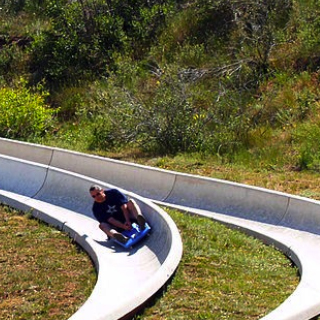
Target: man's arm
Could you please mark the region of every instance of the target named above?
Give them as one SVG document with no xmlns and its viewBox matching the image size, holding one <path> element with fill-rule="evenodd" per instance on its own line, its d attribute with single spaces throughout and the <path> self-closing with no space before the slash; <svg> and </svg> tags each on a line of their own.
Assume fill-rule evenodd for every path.
<svg viewBox="0 0 320 320">
<path fill-rule="evenodd" d="M 128 229 L 127 226 L 116 219 L 112 217 L 111 217 L 107 220 L 108 222 L 109 223 L 114 226 L 117 227 L 124 229 Z"/>
</svg>

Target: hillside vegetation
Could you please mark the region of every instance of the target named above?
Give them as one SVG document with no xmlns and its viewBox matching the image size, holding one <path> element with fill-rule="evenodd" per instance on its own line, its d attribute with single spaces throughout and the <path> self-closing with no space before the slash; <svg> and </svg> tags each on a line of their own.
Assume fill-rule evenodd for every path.
<svg viewBox="0 0 320 320">
<path fill-rule="evenodd" d="M 316 0 L 147 0 L 122 1 L 118 0 L 0 0 L 0 136 L 48 144 L 97 153 L 112 152 L 116 154 L 125 150 L 147 157 L 155 157 L 197 154 L 203 158 L 209 157 L 222 164 L 237 163 L 253 166 L 262 162 L 267 166 L 281 166 L 295 171 L 320 169 L 320 134 L 319 93 L 320 3 Z"/>
<path fill-rule="evenodd" d="M 0 0 L 0 136 L 61 147 L 139 162 L 159 167 L 236 181 L 320 199 L 320 102 L 319 98 L 320 34 L 320 2 L 316 0 L 138 0 Z M 296 271 L 279 257 L 277 252 L 258 243 L 239 234 L 232 234 L 224 229 L 213 229 L 211 220 L 195 219 L 170 211 L 177 221 L 184 238 L 185 255 L 169 292 L 143 314 L 140 319 L 154 319 L 188 317 L 230 319 L 254 319 L 274 308 L 294 290 L 297 282 Z M 209 240 L 215 244 L 214 249 L 204 245 Z M 185 235 L 203 233 L 203 237 Z"/>
</svg>

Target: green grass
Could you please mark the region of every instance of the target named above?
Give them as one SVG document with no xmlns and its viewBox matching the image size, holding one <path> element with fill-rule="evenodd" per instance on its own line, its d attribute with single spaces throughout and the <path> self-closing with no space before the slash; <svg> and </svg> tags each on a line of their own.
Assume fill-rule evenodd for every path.
<svg viewBox="0 0 320 320">
<path fill-rule="evenodd" d="M 258 319 L 275 308 L 293 292 L 299 281 L 298 271 L 285 256 L 274 248 L 266 246 L 258 240 L 208 219 L 186 215 L 170 209 L 166 209 L 175 221 L 181 233 L 184 247 L 184 255 L 176 274 L 164 295 L 141 315 L 136 317 L 143 320 L 233 319 Z M 5 284 L 0 290 L 0 319 L 67 319 L 86 299 L 94 286 L 95 276 L 94 269 L 89 258 L 82 252 L 62 233 L 34 220 L 10 210 L 2 210 L 0 221 L 0 239 L 2 247 L 0 257 L 1 284 Z M 124 154 L 117 154 L 117 158 L 168 169 L 225 179 L 316 198 L 319 193 L 319 175 L 308 172 L 299 172 L 291 171 L 286 168 L 270 169 L 254 166 L 248 168 L 235 165 L 221 165 L 217 162 L 194 157 L 154 158 L 146 158 Z M 19 260 L 31 265 L 23 268 L 17 268 Z M 66 249 L 66 243 L 70 246 L 70 253 Z"/>
<path fill-rule="evenodd" d="M 274 309 L 293 292 L 299 281 L 297 270 L 283 254 L 271 247 L 265 245 L 258 240 L 208 219 L 184 214 L 170 209 L 166 209 L 178 226 L 183 240 L 184 250 L 183 258 L 175 276 L 164 295 L 135 319 L 147 320 L 170 319 L 174 320 L 217 319 L 257 319 Z M 85 253 L 74 244 L 65 234 L 38 221 L 6 207 L 0 207 L 0 241 L 1 245 L 0 262 L 1 282 L 0 297 L 0 318 L 5 320 L 68 319 L 88 297 L 93 289 L 96 277 L 92 263 Z"/>
<path fill-rule="evenodd" d="M 170 320 L 223 319 L 242 320 L 258 319 L 274 309 L 292 293 L 298 284 L 298 271 L 284 255 L 273 247 L 267 246 L 260 241 L 235 230 L 230 229 L 216 222 L 205 218 L 195 217 L 172 210 L 167 210 L 175 221 L 181 233 L 184 246 L 184 255 L 178 271 L 166 293 L 138 319 L 145 320 L 158 320 L 163 319 Z"/>
<path fill-rule="evenodd" d="M 0 255 L 0 320 L 36 320 L 40 319 L 53 320 L 59 320 L 68 319 L 87 299 L 91 293 L 96 281 L 96 273 L 90 258 L 65 234 L 35 219 L 4 206 L 0 206 L 0 242 L 1 246 Z"/>
</svg>

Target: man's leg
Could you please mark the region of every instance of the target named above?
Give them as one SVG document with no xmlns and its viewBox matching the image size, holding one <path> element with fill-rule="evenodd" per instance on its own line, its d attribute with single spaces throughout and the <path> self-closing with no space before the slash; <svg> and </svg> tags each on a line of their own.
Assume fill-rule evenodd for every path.
<svg viewBox="0 0 320 320">
<path fill-rule="evenodd" d="M 137 204 L 135 200 L 132 199 L 131 198 L 127 204 L 127 206 L 131 216 L 136 219 L 138 223 L 140 228 L 143 229 L 145 228 L 145 225 L 146 221 L 144 217 L 141 212 L 140 208 Z"/>
<path fill-rule="evenodd" d="M 122 243 L 126 243 L 128 240 L 128 238 L 113 228 L 110 224 L 102 222 L 101 224 L 100 222 L 99 228 L 105 233 L 106 233 L 109 238 L 113 238 Z"/>
</svg>

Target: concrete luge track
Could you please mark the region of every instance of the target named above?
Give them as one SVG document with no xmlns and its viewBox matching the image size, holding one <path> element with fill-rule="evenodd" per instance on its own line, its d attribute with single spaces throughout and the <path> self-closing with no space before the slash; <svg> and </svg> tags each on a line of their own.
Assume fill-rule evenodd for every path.
<svg viewBox="0 0 320 320">
<path fill-rule="evenodd" d="M 90 253 L 100 257 L 107 249 L 99 243 L 97 251 L 92 249 L 97 245 L 99 232 L 95 229 L 93 221 L 89 215 L 89 199 L 84 201 L 88 182 L 99 180 L 104 184 L 108 183 L 132 192 L 143 208 L 151 224 L 160 224 L 158 236 L 155 232 L 139 250 L 139 254 L 129 255 L 122 253 L 107 256 L 117 268 L 131 259 L 138 269 L 142 270 L 141 280 L 137 275 L 137 281 L 143 281 L 144 298 L 134 302 L 128 309 L 132 310 L 155 291 L 156 287 L 153 283 L 154 274 L 144 275 L 144 270 L 156 270 L 161 274 L 171 275 L 181 257 L 181 243 L 174 225 L 164 212 L 156 213 L 159 209 L 144 198 L 150 198 L 153 202 L 174 207 L 208 217 L 242 230 L 262 239 L 267 243 L 275 245 L 298 265 L 301 275 L 300 283 L 292 295 L 276 309 L 262 319 L 267 320 L 308 320 L 320 314 L 320 275 L 318 271 L 320 264 L 320 204 L 316 201 L 259 188 L 223 181 L 162 170 L 60 149 L 0 139 L 0 152 L 3 156 L 0 165 L 0 186 L 2 197 L 10 204 L 28 206 L 34 207 L 39 203 L 63 208 L 62 216 L 69 214 L 76 217 L 71 222 L 63 221 L 63 228 L 75 230 L 80 243 Z M 165 252 L 158 253 L 156 247 L 150 250 L 153 236 L 158 243 L 164 234 Z M 36 163 L 36 171 L 31 174 L 29 183 L 21 183 L 21 177 L 24 177 L 26 166 L 32 166 Z M 83 230 L 83 219 L 88 219 L 93 226 L 89 236 L 87 229 Z M 154 259 L 145 266 L 145 249 L 154 254 Z M 90 310 L 92 302 L 97 298 L 94 292 L 83 308 Z M 129 304 L 125 297 L 117 305 L 117 311 Z M 19 175 L 15 162 L 24 163 Z M 118 319 L 115 313 L 108 318 L 101 317 L 96 319 Z M 56 186 L 63 186 L 63 190 L 68 192 L 55 191 Z M 12 181 L 9 173 L 13 171 L 17 178 Z M 42 179 L 36 179 L 36 175 L 42 175 Z M 100 258 L 96 258 L 100 268 Z M 52 217 L 54 223 L 56 218 Z"/>
<path fill-rule="evenodd" d="M 94 261 L 98 274 L 97 282 L 91 295 L 81 308 L 69 320 L 115 320 L 124 318 L 140 307 L 153 295 L 162 288 L 173 274 L 179 263 L 182 253 L 182 245 L 179 233 L 171 218 L 162 210 L 150 201 L 132 193 L 122 190 L 138 202 L 152 228 L 152 233 L 147 239 L 130 250 L 125 250 L 111 241 L 106 241 L 106 236 L 98 227 L 98 223 L 93 219 L 91 211 L 92 201 L 88 191 L 91 184 L 96 183 L 106 187 L 113 187 L 104 181 L 57 168 L 44 164 L 10 156 L 0 155 L 0 201 L 21 210 L 31 211 L 34 216 L 66 232 L 87 251 Z M 50 160 L 50 156 L 42 161 Z"/>
</svg>

